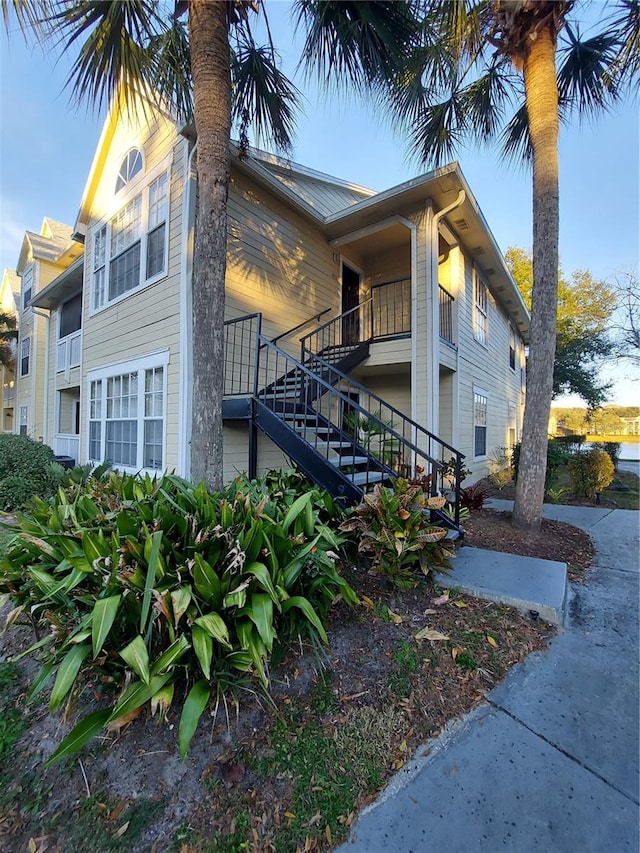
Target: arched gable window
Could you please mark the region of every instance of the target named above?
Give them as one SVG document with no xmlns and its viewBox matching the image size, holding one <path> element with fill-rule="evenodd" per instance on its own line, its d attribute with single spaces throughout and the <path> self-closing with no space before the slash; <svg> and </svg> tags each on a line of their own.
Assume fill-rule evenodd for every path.
<svg viewBox="0 0 640 853">
<path fill-rule="evenodd" d="M 140 150 L 136 148 L 132 148 L 124 157 L 119 171 L 116 183 L 115 192 L 119 192 L 130 180 L 142 170 L 143 165 L 142 154 Z"/>
</svg>

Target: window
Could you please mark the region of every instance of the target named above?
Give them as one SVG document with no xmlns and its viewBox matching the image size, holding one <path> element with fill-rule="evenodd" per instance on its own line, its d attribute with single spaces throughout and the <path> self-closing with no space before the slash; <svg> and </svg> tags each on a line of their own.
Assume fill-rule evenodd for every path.
<svg viewBox="0 0 640 853">
<path fill-rule="evenodd" d="M 487 287 L 480 279 L 477 273 L 474 270 L 474 309 L 473 322 L 474 338 L 480 343 L 486 346 L 488 325 L 487 318 Z"/>
<path fill-rule="evenodd" d="M 143 164 L 142 155 L 139 149 L 135 148 L 129 151 L 125 156 L 122 162 L 116 182 L 115 193 L 119 192 L 130 180 L 142 170 Z"/>
<path fill-rule="evenodd" d="M 20 435 L 28 435 L 28 406 L 20 406 L 20 418 L 19 431 Z"/>
<path fill-rule="evenodd" d="M 512 448 L 516 444 L 518 439 L 517 432 L 517 406 L 515 402 L 509 402 L 508 407 L 508 429 L 507 442 L 508 446 Z"/>
<path fill-rule="evenodd" d="M 513 325 L 509 322 L 509 365 L 511 369 L 515 371 L 516 367 L 516 333 Z"/>
<path fill-rule="evenodd" d="M 60 312 L 58 338 L 64 338 L 80 330 L 82 319 L 82 292 L 73 297 L 62 305 Z"/>
<path fill-rule="evenodd" d="M 30 337 L 26 337 L 22 339 L 20 349 L 20 375 L 25 376 L 29 374 L 30 362 Z"/>
<path fill-rule="evenodd" d="M 115 372 L 107 369 L 95 370 L 89 384 L 89 460 L 94 461 L 109 460 L 114 466 L 137 470 L 142 468 L 160 471 L 164 466 L 164 430 L 165 366 L 147 358 L 128 366 L 128 370 Z"/>
<path fill-rule="evenodd" d="M 33 279 L 33 266 L 28 266 L 24 271 L 22 275 L 23 308 L 27 308 L 32 297 Z"/>
<path fill-rule="evenodd" d="M 129 201 L 107 222 L 94 232 L 93 243 L 93 288 L 92 309 L 97 310 L 118 299 L 127 293 L 158 279 L 166 273 L 167 261 L 168 174 L 164 172 L 151 182 L 149 186 Z"/>
<path fill-rule="evenodd" d="M 474 389 L 474 407 L 473 411 L 474 421 L 474 457 L 485 457 L 487 452 L 487 397 L 486 392 Z"/>
</svg>

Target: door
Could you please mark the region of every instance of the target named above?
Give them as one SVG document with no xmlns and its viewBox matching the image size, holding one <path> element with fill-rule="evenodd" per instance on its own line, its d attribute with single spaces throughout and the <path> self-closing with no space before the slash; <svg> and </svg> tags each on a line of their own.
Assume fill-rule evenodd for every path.
<svg viewBox="0 0 640 853">
<path fill-rule="evenodd" d="M 343 262 L 342 265 L 342 313 L 345 314 L 349 311 L 348 316 L 343 317 L 342 326 L 342 345 L 349 344 L 359 343 L 359 335 L 360 331 L 359 318 L 359 313 L 356 309 L 359 303 L 360 278 L 360 274 Z"/>
</svg>

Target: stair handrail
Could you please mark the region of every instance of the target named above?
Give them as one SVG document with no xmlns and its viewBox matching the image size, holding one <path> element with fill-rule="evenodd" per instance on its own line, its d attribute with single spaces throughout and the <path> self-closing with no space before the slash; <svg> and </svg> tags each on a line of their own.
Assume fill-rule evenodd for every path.
<svg viewBox="0 0 640 853">
<path fill-rule="evenodd" d="M 406 438 L 371 412 L 348 397 L 317 373 L 280 348 L 262 335 L 258 334 L 258 338 L 260 342 L 260 350 L 273 349 L 281 357 L 293 363 L 296 368 L 306 375 L 310 381 L 325 388 L 326 392 L 330 393 L 353 410 L 365 416 L 406 447 L 424 458 L 438 470 L 444 470 L 447 464 L 433 458 L 423 449 Z M 379 400 L 385 407 L 393 410 L 399 417 L 413 425 L 414 422 L 392 407 L 382 399 L 372 394 L 362 386 L 360 386 L 367 393 Z M 416 424 L 419 429 L 440 444 L 446 444 L 437 437 Z M 339 433 L 344 432 L 338 426 L 323 416 L 332 427 Z M 268 386 L 262 389 L 258 389 L 257 398 L 261 396 Z M 339 371 L 333 371 L 349 381 L 352 381 Z M 389 472 L 394 473 L 392 468 L 383 464 Z M 326 366 L 333 370 L 328 363 L 321 359 Z M 460 453 L 451 447 L 454 453 Z"/>
<path fill-rule="evenodd" d="M 318 322 L 324 315 L 332 310 L 331 306 L 324 309 L 317 314 L 298 324 L 290 329 L 271 339 L 271 342 L 275 344 L 282 339 L 291 335 L 313 322 Z"/>
<path fill-rule="evenodd" d="M 370 296 L 361 302 L 356 306 L 321 325 L 300 339 L 301 349 L 301 354 L 309 349 L 307 343 L 311 338 L 321 336 L 330 326 L 335 326 L 339 323 L 341 327 L 344 320 L 357 312 L 364 314 L 364 308 L 368 306 L 371 309 L 374 297 Z M 364 343 L 371 339 L 371 335 L 360 339 L 359 343 Z M 372 324 L 370 321 L 368 329 L 372 330 Z"/>
</svg>

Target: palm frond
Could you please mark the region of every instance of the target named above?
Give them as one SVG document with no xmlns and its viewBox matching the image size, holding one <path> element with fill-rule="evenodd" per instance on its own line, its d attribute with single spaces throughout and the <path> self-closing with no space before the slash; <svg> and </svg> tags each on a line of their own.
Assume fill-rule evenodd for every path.
<svg viewBox="0 0 640 853">
<path fill-rule="evenodd" d="M 558 51 L 560 65 L 557 76 L 560 114 L 564 121 L 570 113 L 577 112 L 580 116 L 588 118 L 608 108 L 618 98 L 618 86 L 610 70 L 617 56 L 617 37 L 611 30 L 586 39 L 581 38 L 579 30 L 567 24 L 564 30 L 565 37 Z"/>
<path fill-rule="evenodd" d="M 271 47 L 256 46 L 250 38 L 242 39 L 232 53 L 232 70 L 233 92 L 232 117 L 241 127 L 241 137 L 248 126 L 253 126 L 258 140 L 272 140 L 279 149 L 285 151 L 291 148 L 295 125 L 295 112 L 302 94 L 278 67 L 275 54 Z"/>
<path fill-rule="evenodd" d="M 418 38 L 419 23 L 413 13 L 413 4 L 391 0 L 353 2 L 349 0 L 296 0 L 294 13 L 297 27 L 306 29 L 306 37 L 300 63 L 311 74 L 314 70 L 323 84 L 336 86 L 347 83 L 361 90 L 376 82 L 393 79 L 402 73 L 405 57 Z"/>
<path fill-rule="evenodd" d="M 476 134 L 486 141 L 494 137 L 498 132 L 504 116 L 506 107 L 511 103 L 514 95 L 514 84 L 508 71 L 504 58 L 499 58 L 482 74 L 460 92 L 461 108 L 467 116 L 468 121 Z"/>
<path fill-rule="evenodd" d="M 150 0 L 131 0 L 125 3 L 110 0 L 70 2 L 70 0 L 62 0 L 56 4 L 56 11 L 49 19 L 53 35 L 58 38 L 58 46 L 66 51 L 79 43 L 79 54 L 71 70 L 68 84 L 77 103 L 85 100 L 100 109 L 104 102 L 112 99 L 120 83 L 135 90 L 154 91 L 154 55 L 149 48 L 151 41 L 162 32 L 165 26 L 157 13 L 155 4 Z"/>
<path fill-rule="evenodd" d="M 462 108 L 459 93 L 452 93 L 448 99 L 436 104 L 430 104 L 424 108 L 414 125 L 411 134 L 415 147 L 410 154 L 411 159 L 417 158 L 424 163 L 429 163 L 437 167 L 455 158 L 455 152 L 463 143 L 467 133 L 467 120 Z"/>
<path fill-rule="evenodd" d="M 486 48 L 485 35 L 488 4 L 485 0 L 448 0 L 448 2 L 426 2 L 424 22 L 432 31 L 457 63 L 464 65 L 475 61 L 482 55 Z"/>
<path fill-rule="evenodd" d="M 55 0 L 40 0 L 40 2 L 33 2 L 33 0 L 2 0 L 2 12 L 3 22 L 7 33 L 11 34 L 11 25 L 14 18 L 26 41 L 28 34 L 33 34 L 40 43 L 45 42 L 48 29 L 47 22 L 53 11 Z"/>
<path fill-rule="evenodd" d="M 504 158 L 513 162 L 531 162 L 533 153 L 531 145 L 526 104 L 523 102 L 504 129 L 500 138 L 500 145 Z"/>
<path fill-rule="evenodd" d="M 640 74 L 640 0 L 619 0 L 619 13 L 611 21 L 610 30 L 618 39 L 618 53 L 612 67 L 613 74 L 623 84 L 628 83 L 637 85 Z"/>
<path fill-rule="evenodd" d="M 161 102 L 172 105 L 178 118 L 183 122 L 191 121 L 193 117 L 193 95 L 190 62 L 190 49 L 187 27 L 174 17 L 165 30 L 150 40 L 149 48 L 152 58 L 156 88 Z"/>
</svg>

